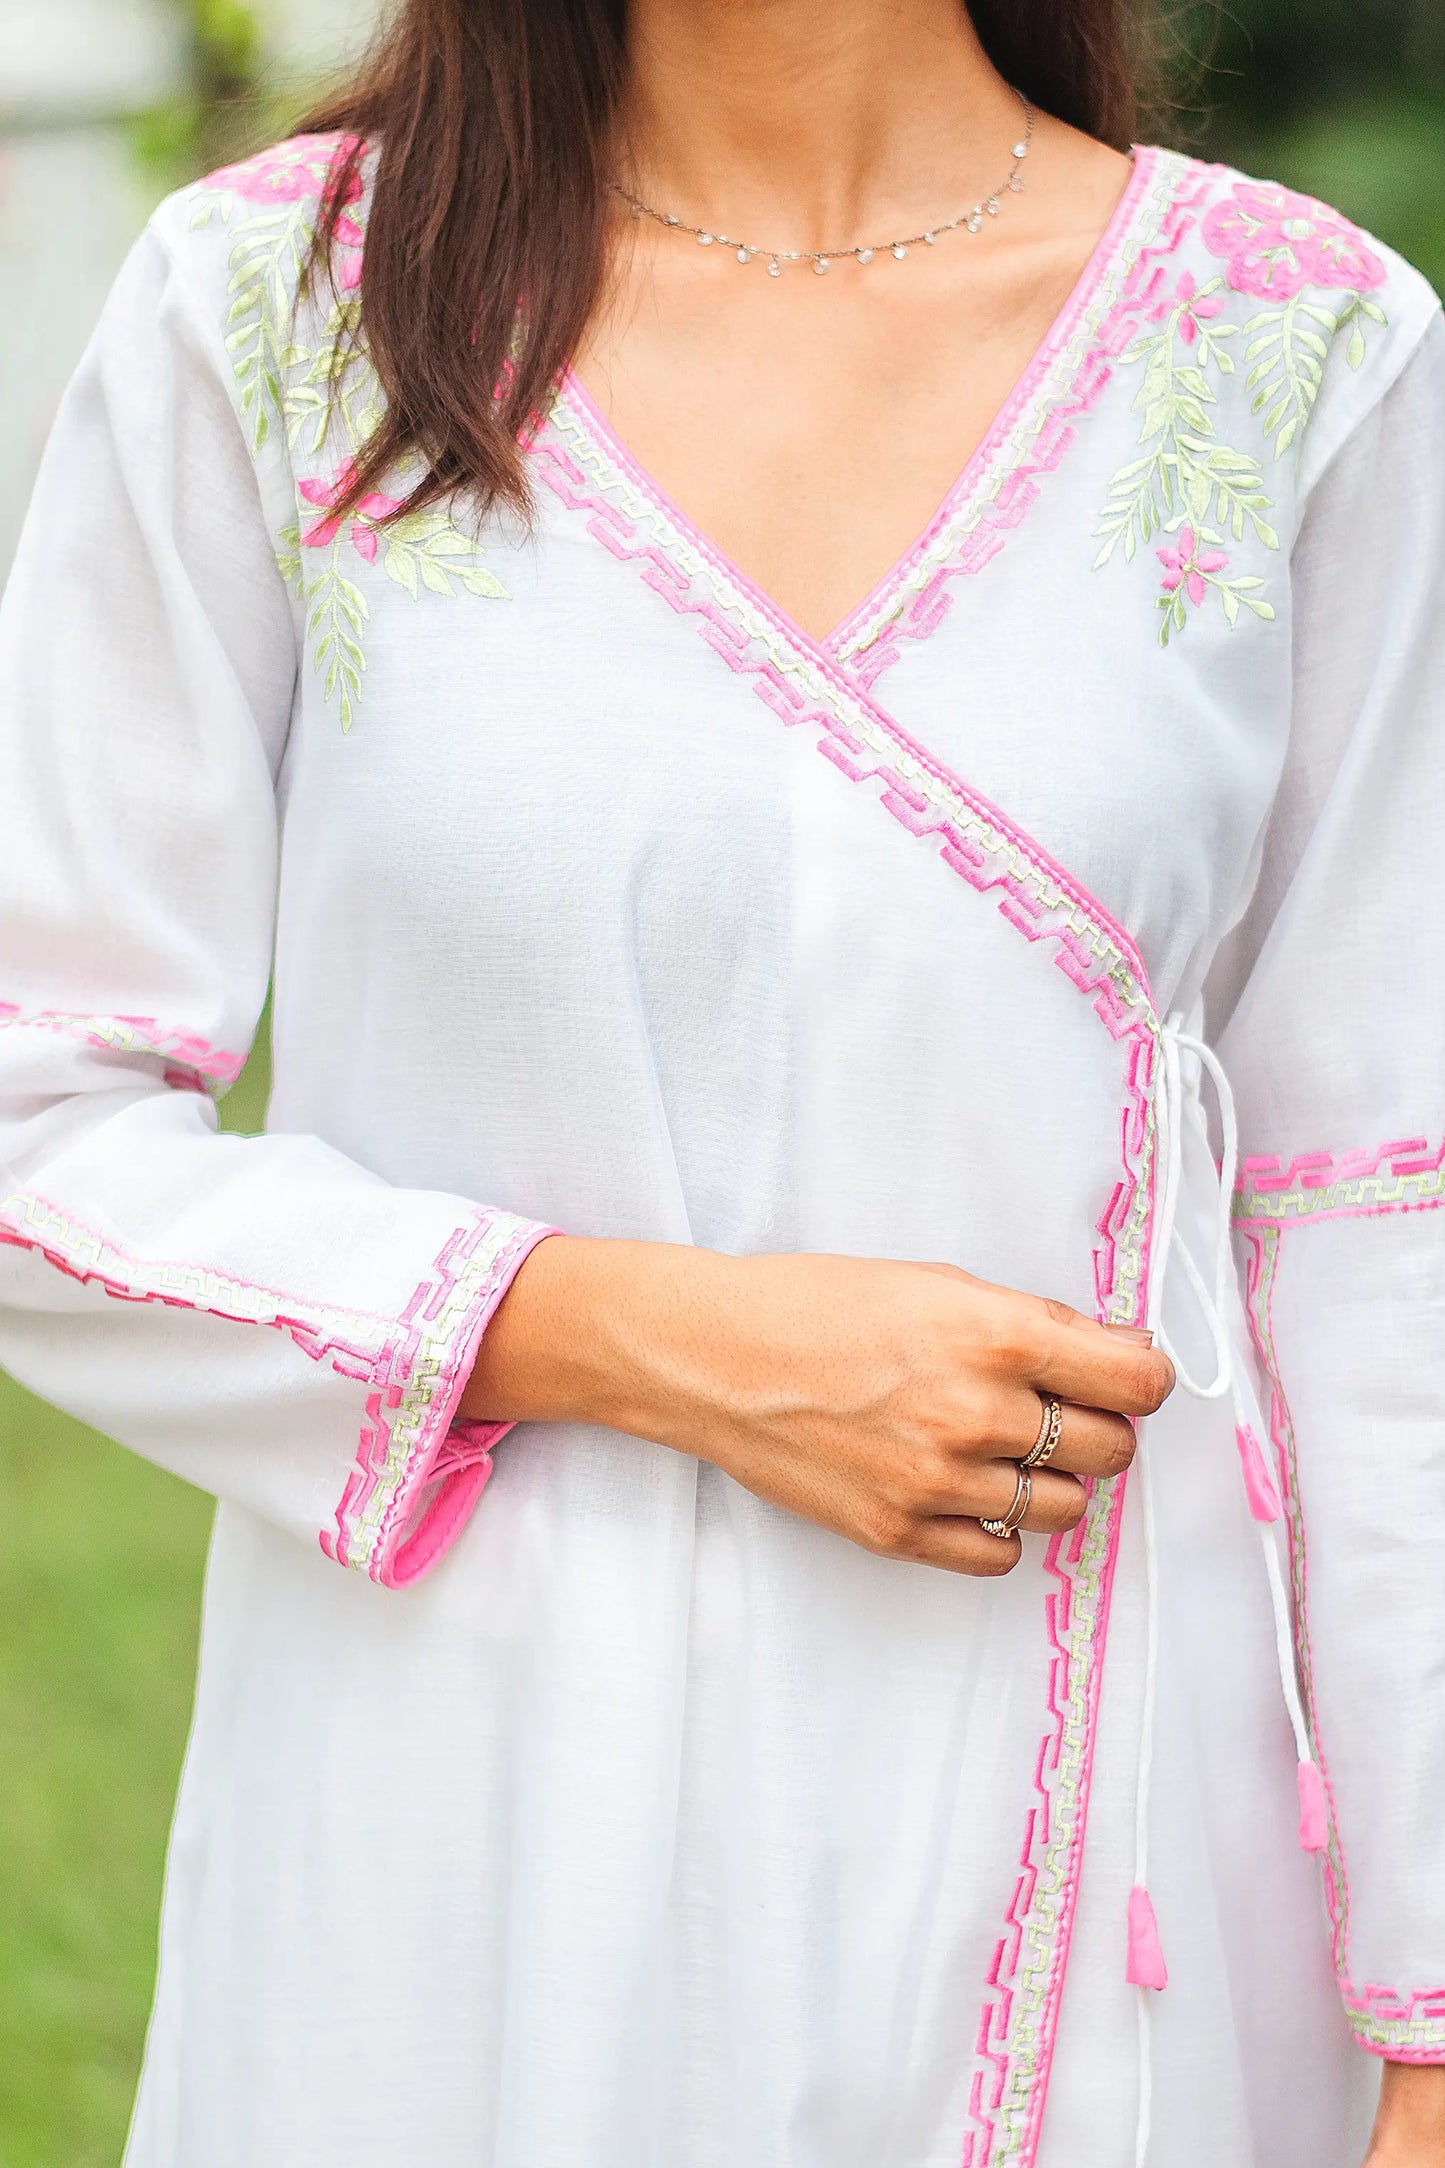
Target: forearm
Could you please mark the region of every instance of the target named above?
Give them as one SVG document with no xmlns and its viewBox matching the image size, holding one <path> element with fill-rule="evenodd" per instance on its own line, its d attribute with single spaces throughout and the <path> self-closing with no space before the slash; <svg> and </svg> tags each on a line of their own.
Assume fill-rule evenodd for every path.
<svg viewBox="0 0 1445 2168">
<path fill-rule="evenodd" d="M 706 1250 L 675 1244 L 554 1236 L 538 1246 L 519 1271 L 484 1338 L 461 1405 L 463 1415 L 479 1420 L 590 1422 L 674 1445 L 677 1413 L 692 1397 L 689 1358 L 710 1328 L 714 1335 L 741 1269 L 740 1261 Z"/>
</svg>

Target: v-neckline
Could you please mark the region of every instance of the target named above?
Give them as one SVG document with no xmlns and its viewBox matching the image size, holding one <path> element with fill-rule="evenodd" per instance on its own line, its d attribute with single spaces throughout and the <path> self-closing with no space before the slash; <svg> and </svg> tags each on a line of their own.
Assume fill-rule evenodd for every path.
<svg viewBox="0 0 1445 2168">
<path fill-rule="evenodd" d="M 1006 445 L 1023 435 L 1045 397 L 1055 366 L 1135 229 L 1161 156 L 1152 146 L 1133 146 L 1131 172 L 1105 228 L 1065 300 L 956 479 L 924 527 L 853 608 L 821 639 L 808 631 L 685 512 L 627 446 L 570 364 L 560 378 L 553 399 L 580 425 L 607 466 L 640 495 L 710 571 L 756 607 L 801 651 L 836 666 L 869 644 L 895 602 L 944 537 L 963 524 L 985 494 L 986 485 Z"/>
</svg>

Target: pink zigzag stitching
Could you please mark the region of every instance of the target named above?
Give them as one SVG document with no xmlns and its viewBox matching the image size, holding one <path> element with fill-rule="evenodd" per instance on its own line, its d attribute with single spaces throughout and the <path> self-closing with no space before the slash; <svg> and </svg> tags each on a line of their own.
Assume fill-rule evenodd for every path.
<svg viewBox="0 0 1445 2168">
<path fill-rule="evenodd" d="M 1338 1984 L 1346 2008 L 1369 2024 L 1385 2026 L 1445 2025 L 1445 1985 L 1406 1993 L 1376 1983 L 1357 1988 L 1350 1975 L 1348 1957 L 1350 1889 L 1333 1783 L 1320 1739 L 1310 1618 L 1308 1560 L 1302 1506 L 1295 1477 L 1294 1423 L 1279 1364 L 1274 1329 L 1274 1292 L 1277 1285 L 1280 1223 L 1245 1219 L 1240 1224 L 1248 1247 L 1247 1304 L 1251 1333 L 1271 1387 L 1270 1427 L 1281 1490 L 1287 1504 L 1286 1526 L 1296 1593 L 1297 1639 L 1314 1752 L 1328 1804 L 1330 1843 L 1321 1859 Z M 1435 2047 L 1390 2042 L 1357 2030 L 1356 2038 L 1369 2052 L 1390 2059 L 1434 2064 L 1445 2058 L 1445 2035 Z M 1412 1154 L 1426 1147 L 1413 1140 L 1409 1144 L 1353 1153 L 1335 1163 L 1328 1154 L 1315 1154 L 1292 1164 L 1356 1166 L 1366 1173 L 1401 1151 Z M 1245 1170 L 1266 1174 L 1279 1170 L 1277 1159 L 1250 1159 Z M 1445 1146 L 1422 1167 L 1433 1173 L 1445 1160 Z"/>
<path fill-rule="evenodd" d="M 227 1321 L 261 1325 L 284 1332 L 307 1357 L 372 1388 L 367 1398 L 356 1460 L 335 1513 L 336 1532 L 321 1531 L 320 1546 L 337 1563 L 358 1568 L 386 1586 L 399 1587 L 420 1576 L 450 1543 L 491 1473 L 490 1449 L 511 1425 L 451 1424 L 456 1401 L 484 1328 L 527 1253 L 552 1229 L 483 1210 L 454 1232 L 397 1319 L 333 1304 L 308 1308 L 283 1292 L 186 1263 L 135 1259 L 42 1197 L 30 1194 L 8 1200 L 12 1210 L 0 1212 L 0 1245 L 29 1250 L 77 1283 L 97 1286 L 112 1299 L 208 1312 Z M 387 1466 L 408 1427 L 415 1432 L 400 1468 Z M 427 1504 L 422 1494 L 440 1478 L 440 1488 Z"/>
<path fill-rule="evenodd" d="M 980 450 L 919 543 L 827 643 L 830 650 L 846 657 L 857 678 L 869 691 L 901 655 L 901 642 L 925 640 L 940 626 L 950 607 L 952 582 L 980 572 L 1019 528 L 1041 495 L 1041 479 L 1058 470 L 1076 438 L 1076 423 L 1092 409 L 1113 377 L 1116 360 L 1137 331 L 1139 314 L 1154 303 L 1162 275 L 1159 262 L 1175 253 L 1196 222 L 1220 169 L 1194 167 L 1194 188 L 1172 198 L 1156 242 L 1142 244 L 1117 301 L 1106 313 L 1070 384 L 1051 406 L 1038 431 L 1031 456 L 1020 452 L 932 576 L 901 606 L 893 600 L 919 562 L 969 507 L 982 477 L 1059 354 L 1108 268 L 1108 252 L 1133 216 L 1137 191 L 1151 178 L 1157 153 L 1140 151 L 1134 179 L 1102 244 L 1097 278 L 1074 297 L 1066 315 L 1020 383 Z M 900 613 L 888 622 L 889 607 Z"/>
<path fill-rule="evenodd" d="M 753 677 L 755 690 L 786 724 L 805 723 L 819 731 L 818 749 L 854 781 L 877 781 L 882 804 L 915 836 L 941 838 L 940 856 L 980 894 L 994 892 L 999 910 L 1029 941 L 1053 941 L 1055 961 L 1093 1006 L 1114 1039 L 1130 1038 L 1122 1119 L 1123 1175 L 1101 1217 L 1095 1275 L 1102 1315 L 1116 1289 L 1117 1239 L 1145 1193 L 1139 1272 L 1128 1297 L 1128 1317 L 1142 1317 L 1148 1278 L 1153 1185 L 1151 1112 L 1155 1026 L 1146 970 L 1130 935 L 1042 849 L 944 767 L 869 699 L 827 655 L 802 648 L 768 598 L 751 589 L 748 598 L 799 657 L 811 663 L 835 696 L 964 804 L 1005 856 L 1011 852 L 1035 877 L 990 869 L 988 850 L 930 805 L 890 760 L 870 755 L 865 738 L 830 708 L 809 700 L 712 597 L 695 595 L 689 576 L 622 511 L 593 489 L 583 471 L 549 432 L 531 448 L 535 468 L 567 508 L 587 515 L 588 530 L 616 557 L 636 563 L 646 584 L 679 614 L 696 618 L 702 635 L 733 671 Z M 996 2070 L 996 2084 L 986 2104 L 977 2073 L 970 2102 L 971 2117 L 987 2144 L 978 2168 L 992 2155 L 997 2130 L 991 2111 L 1001 2104 L 1009 2076 L 1008 2036 L 1027 1917 L 1038 1878 L 1038 1853 L 1052 1835 L 1051 1795 L 1043 1781 L 1044 1770 L 1061 1768 L 1065 1744 L 1076 1745 L 1080 1767 L 1077 1802 L 1038 2032 L 1042 2043 L 1016 2159 L 1023 2168 L 1034 2159 L 1047 2089 L 1079 1875 L 1111 1593 L 1122 1519 L 1123 1479 L 1114 1484 L 1099 1549 L 1095 1641 L 1077 1742 L 1056 1682 L 1069 1679 L 1074 1581 L 1083 1562 L 1090 1522 L 1049 1544 L 1045 1565 L 1061 1586 L 1045 1608 L 1052 1649 L 1049 1717 L 1034 1776 L 1040 1802 L 1026 1816 L 1018 1882 L 990 1973 L 977 2050 Z M 1062 912 L 1066 904 L 1112 940 L 1137 989 L 1133 1003 Z M 630 464 L 621 474 L 671 518 L 643 473 Z M 975 2137 L 967 2137 L 965 2161 L 975 2161 Z"/>
<path fill-rule="evenodd" d="M 184 1065 L 184 1069 L 222 1088 L 234 1083 L 245 1065 L 245 1055 L 217 1049 L 202 1037 L 178 1027 L 165 1027 L 152 1018 L 119 1015 L 108 1018 L 47 1010 L 25 1014 L 17 1003 L 0 1002 L 0 1024 L 41 1028 L 79 1038 L 102 1051 L 144 1054 L 172 1059 Z M 186 1077 L 178 1073 L 176 1081 L 183 1085 Z"/>
<path fill-rule="evenodd" d="M 1298 1155 L 1284 1165 L 1275 1157 L 1251 1157 L 1245 1161 L 1236 1188 L 1236 1215 L 1246 1222 L 1255 1217 L 1273 1225 L 1286 1217 L 1296 1223 L 1428 1208 L 1445 1202 L 1445 1142 L 1433 1150 L 1425 1138 L 1410 1138 L 1336 1155 L 1324 1151 Z M 1440 1177 L 1433 1189 L 1425 1178 Z"/>
</svg>

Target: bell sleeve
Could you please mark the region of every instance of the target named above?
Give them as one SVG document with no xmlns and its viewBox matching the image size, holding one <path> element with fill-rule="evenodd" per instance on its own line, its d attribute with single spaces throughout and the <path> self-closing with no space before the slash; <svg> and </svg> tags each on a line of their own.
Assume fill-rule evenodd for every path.
<svg viewBox="0 0 1445 2168">
<path fill-rule="evenodd" d="M 212 1096 L 235 1078 L 254 1033 L 269 979 L 278 856 L 276 782 L 293 705 L 298 627 L 274 554 L 260 473 L 240 427 L 223 339 L 169 242 L 153 227 L 135 249 L 62 406 L 0 615 L 0 1361 L 27 1386 L 157 1462 L 391 1587 L 416 1579 L 445 1551 L 481 1493 L 503 1427 L 453 1421 L 483 1331 L 521 1263 L 548 1227 L 456 1196 L 390 1185 L 313 1135 L 220 1135 Z"/>
<path fill-rule="evenodd" d="M 1287 1526 L 1300 1678 L 1325 1809 L 1319 1835 L 1339 1986 L 1358 2043 L 1389 2059 L 1445 2064 L 1445 727 L 1445 329 L 1435 308 L 1385 392 L 1337 443 L 1319 446 L 1292 561 L 1294 690 L 1291 737 L 1252 901 L 1211 984 L 1211 1029 L 1237 1097 L 1242 1155 L 1235 1225 Z"/>
</svg>

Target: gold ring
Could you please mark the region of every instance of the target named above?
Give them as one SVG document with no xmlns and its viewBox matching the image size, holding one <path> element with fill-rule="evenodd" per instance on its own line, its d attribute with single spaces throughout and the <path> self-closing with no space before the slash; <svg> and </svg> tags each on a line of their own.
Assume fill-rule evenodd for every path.
<svg viewBox="0 0 1445 2168">
<path fill-rule="evenodd" d="M 1062 1429 L 1062 1407 L 1060 1401 L 1052 1395 L 1040 1394 L 1043 1410 L 1040 1431 L 1034 1443 L 1020 1463 L 1022 1470 L 1030 1471 L 1043 1466 L 1052 1458 L 1060 1442 Z"/>
<path fill-rule="evenodd" d="M 1016 1531 L 1028 1512 L 1031 1501 L 1032 1484 L 1030 1475 L 1020 1465 L 1014 1499 L 1003 1519 L 982 1519 L 979 1524 L 985 1532 L 996 1537 L 1007 1538 Z"/>
</svg>

